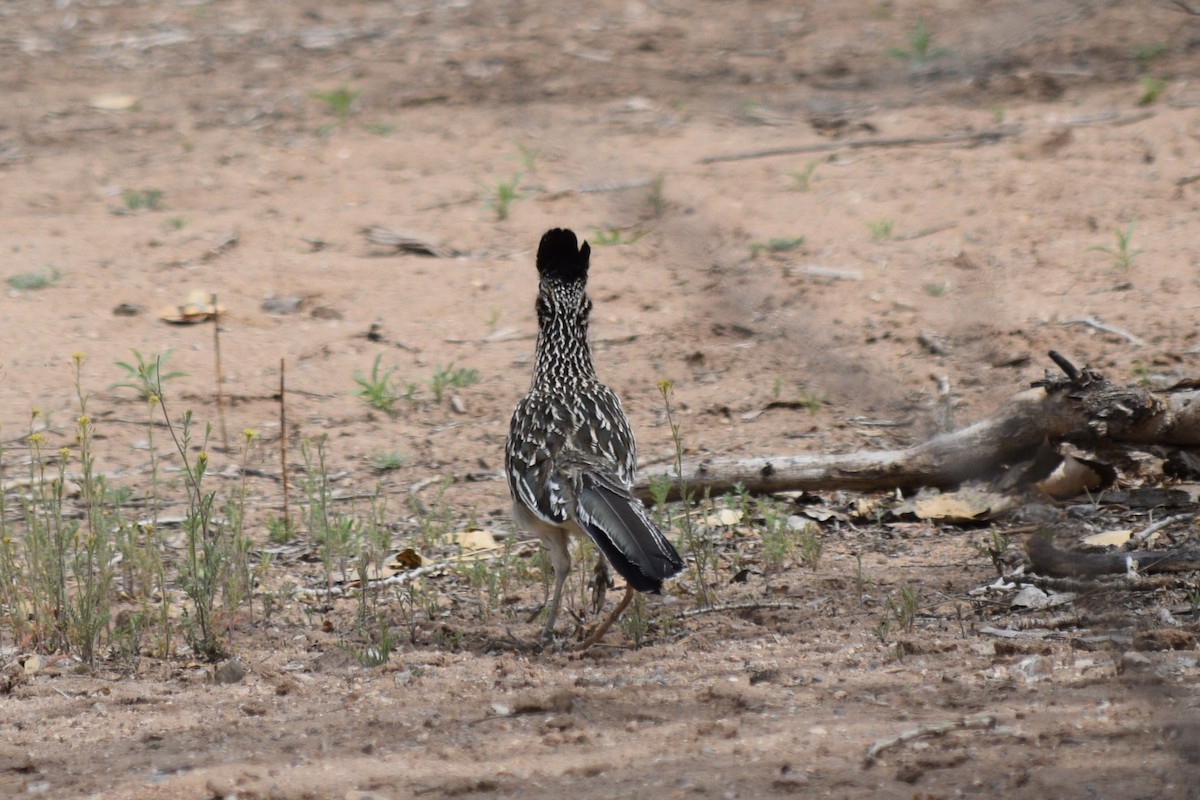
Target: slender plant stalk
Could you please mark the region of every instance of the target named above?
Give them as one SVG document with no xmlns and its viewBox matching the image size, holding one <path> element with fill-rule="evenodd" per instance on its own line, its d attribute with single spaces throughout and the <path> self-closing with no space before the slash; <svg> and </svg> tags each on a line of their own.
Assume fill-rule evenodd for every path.
<svg viewBox="0 0 1200 800">
<path fill-rule="evenodd" d="M 213 309 L 213 322 L 216 386 L 216 403 L 222 439 L 222 444 L 226 452 L 230 452 L 229 440 L 227 433 L 224 410 L 223 385 L 223 376 L 220 343 L 220 311 L 218 303 L 218 297 L 216 293 L 211 293 L 211 302 Z"/>
<path fill-rule="evenodd" d="M 281 357 L 280 362 L 279 397 L 280 447 L 281 476 L 283 500 L 283 518 L 285 530 L 291 531 L 291 522 L 289 500 L 289 489 L 287 463 L 288 445 L 285 394 L 285 359 Z"/>
</svg>

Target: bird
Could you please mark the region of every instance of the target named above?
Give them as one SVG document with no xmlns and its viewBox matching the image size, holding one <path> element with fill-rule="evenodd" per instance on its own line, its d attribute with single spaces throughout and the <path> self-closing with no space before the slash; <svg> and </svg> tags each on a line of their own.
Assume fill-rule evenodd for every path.
<svg viewBox="0 0 1200 800">
<path fill-rule="evenodd" d="M 637 460 L 635 438 L 617 395 L 597 378 L 587 333 L 592 303 L 586 292 L 591 247 L 585 240 L 580 247 L 574 231 L 556 227 L 542 235 L 535 259 L 540 283 L 535 307 L 539 326 L 531 386 L 513 413 L 505 445 L 505 472 L 513 504 L 513 517 L 520 528 L 537 535 L 549 552 L 555 586 L 539 641 L 551 641 L 564 586 L 571 568 L 569 537 L 576 534 L 590 539 L 628 585 L 624 600 L 590 640 L 598 638 L 630 601 L 634 591 L 660 593 L 664 582 L 684 569 L 683 559 L 631 491 Z"/>
</svg>

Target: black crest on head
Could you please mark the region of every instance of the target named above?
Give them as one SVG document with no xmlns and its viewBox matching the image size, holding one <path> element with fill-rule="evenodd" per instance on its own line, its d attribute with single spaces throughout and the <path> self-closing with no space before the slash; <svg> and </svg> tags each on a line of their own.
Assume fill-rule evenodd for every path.
<svg viewBox="0 0 1200 800">
<path fill-rule="evenodd" d="M 555 228 L 546 232 L 541 239 L 537 254 L 536 263 L 539 274 L 543 279 L 550 278 L 566 282 L 586 280 L 590 254 L 590 245 L 585 241 L 580 248 L 574 232 L 568 229 Z"/>
</svg>

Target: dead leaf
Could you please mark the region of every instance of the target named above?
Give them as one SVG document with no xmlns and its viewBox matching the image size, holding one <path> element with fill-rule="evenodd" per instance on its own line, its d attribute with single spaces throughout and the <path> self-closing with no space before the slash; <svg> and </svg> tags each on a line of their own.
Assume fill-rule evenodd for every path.
<svg viewBox="0 0 1200 800">
<path fill-rule="evenodd" d="M 1010 606 L 1016 608 L 1042 609 L 1070 603 L 1077 595 L 1067 592 L 1053 592 L 1049 593 L 1033 585 L 1027 585 L 1016 594 L 1010 602 Z"/>
<path fill-rule="evenodd" d="M 492 532 L 483 528 L 469 528 L 469 529 L 451 534 L 449 539 L 451 543 L 459 545 L 464 553 L 469 553 L 495 549 L 498 545 Z"/>
<path fill-rule="evenodd" d="M 740 510 L 726 508 L 718 510 L 715 514 L 707 515 L 703 521 L 705 525 L 712 526 L 732 526 L 741 522 L 743 514 Z"/>
<path fill-rule="evenodd" d="M 412 548 L 406 548 L 398 553 L 388 562 L 387 566 L 399 571 L 414 569 L 421 567 L 423 563 L 422 557 Z"/>
<path fill-rule="evenodd" d="M 990 520 L 1016 506 L 1016 501 L 1009 496 L 972 488 L 964 488 L 957 491 L 939 494 L 920 494 L 906 501 L 893 510 L 896 515 L 911 514 L 919 519 L 953 523 L 974 522 Z"/>
<path fill-rule="evenodd" d="M 89 106 L 98 110 L 119 111 L 135 109 L 140 104 L 140 99 L 137 95 L 116 93 L 107 93 L 94 96 L 89 100 Z"/>
<path fill-rule="evenodd" d="M 172 324 L 195 324 L 211 320 L 218 313 L 224 314 L 225 310 L 223 306 L 214 306 L 212 302 L 212 293 L 204 290 L 194 290 L 189 293 L 181 304 L 174 306 L 167 306 L 159 311 L 159 319 Z"/>
<path fill-rule="evenodd" d="M 1128 541 L 1132 534 L 1132 530 L 1128 529 L 1122 529 L 1120 530 L 1112 530 L 1099 533 L 1086 537 L 1081 541 L 1085 544 L 1093 546 L 1120 546 L 1124 544 Z"/>
</svg>

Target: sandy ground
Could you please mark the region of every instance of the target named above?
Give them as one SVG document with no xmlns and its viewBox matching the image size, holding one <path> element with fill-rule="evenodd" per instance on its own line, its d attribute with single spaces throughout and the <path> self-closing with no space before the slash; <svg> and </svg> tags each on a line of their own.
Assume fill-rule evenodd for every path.
<svg viewBox="0 0 1200 800">
<path fill-rule="evenodd" d="M 100 467 L 114 482 L 146 491 L 146 410 L 114 362 L 170 350 L 167 407 L 216 423 L 213 326 L 166 324 L 159 313 L 197 291 L 219 294 L 227 449 L 213 443 L 211 473 L 236 477 L 242 429 L 259 432 L 248 457 L 251 533 L 265 548 L 267 516 L 281 513 L 277 389 L 284 360 L 293 469 L 300 441 L 324 436 L 338 497 L 383 496 L 398 548 L 415 542 L 420 508 L 489 527 L 533 564 L 537 545 L 511 529 L 500 467 L 508 416 L 527 384 L 535 332 L 533 248 L 545 228 L 569 225 L 592 241 L 597 369 L 625 401 L 646 465 L 670 462 L 674 449 L 657 382 L 670 379 L 687 455 L 818 453 L 911 443 L 948 422 L 937 382 L 949 384 L 953 425 L 974 421 L 1049 368 L 1049 348 L 1122 381 L 1172 382 L 1198 373 L 1200 261 L 1195 232 L 1200 193 L 1200 19 L 1167 2 L 626 2 L 304 2 L 10 0 L 0 6 L 0 237 L 3 277 L 45 275 L 47 288 L 3 287 L 0 429 L 9 468 L 21 468 L 32 407 L 52 451 L 71 444 L 78 407 L 71 356 L 79 352 Z M 515 586 L 490 610 L 457 571 L 429 578 L 438 612 L 408 623 L 395 600 L 387 612 L 404 635 L 386 666 L 365 668 L 353 656 L 353 602 L 283 602 L 268 625 L 240 618 L 229 652 L 248 672 L 232 684 L 213 681 L 214 666 L 186 653 L 81 671 L 0 632 L 0 663 L 19 666 L 0 697 L 0 795 L 109 798 L 624 797 L 887 797 L 1168 798 L 1200 796 L 1196 648 L 1130 655 L 1130 634 L 1160 626 L 1171 608 L 1189 633 L 1185 584 L 1127 596 L 1083 596 L 1073 607 L 1111 620 L 1009 641 L 979 631 L 1014 621 L 1005 594 L 969 595 L 996 578 L 981 529 L 851 518 L 855 496 L 825 495 L 821 563 L 764 569 L 755 532 L 725 533 L 719 600 L 784 606 L 696 614 L 688 579 L 646 605 L 651 624 L 640 649 L 619 629 L 589 654 L 531 650 L 538 582 Z M 395 417 L 371 410 L 351 392 L 375 359 L 418 389 Z M 300 538 L 263 579 L 263 588 L 317 584 L 311 543 Z M 1156 511 L 1117 509 L 1084 522 L 1044 506 L 1067 538 L 1113 525 L 1139 527 Z M 427 239 L 445 258 L 402 254 L 363 236 L 372 224 Z M 479 381 L 434 401 L 428 379 L 446 364 L 477 370 Z M 922 600 L 911 630 L 880 629 L 902 587 Z M 1124 269 L 1106 252 L 1132 223 L 1135 258 Z M 502 221 L 489 197 L 516 176 L 518 194 Z M 768 151 L 868 139 L 877 145 L 767 155 Z M 342 89 L 353 98 L 342 114 L 316 95 Z M 921 734 L 866 759 L 871 745 L 919 729 Z M 922 60 L 912 37 L 920 19 L 932 36 Z M 380 472 L 371 461 L 395 450 L 405 461 Z M 182 492 L 172 492 L 163 514 L 182 513 Z"/>
</svg>

